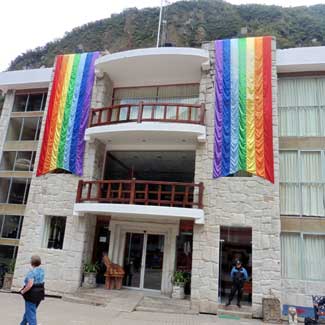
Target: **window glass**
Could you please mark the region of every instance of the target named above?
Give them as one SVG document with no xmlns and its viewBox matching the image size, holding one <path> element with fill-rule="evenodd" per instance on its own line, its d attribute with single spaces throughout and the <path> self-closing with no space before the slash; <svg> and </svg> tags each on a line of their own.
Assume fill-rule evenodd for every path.
<svg viewBox="0 0 325 325">
<path fill-rule="evenodd" d="M 39 111 L 43 111 L 45 107 L 46 99 L 46 92 L 42 93 L 24 94 L 19 94 L 15 96 L 15 99 L 13 108 L 13 112 L 20 112 Z"/>
<path fill-rule="evenodd" d="M 301 78 L 287 78 L 279 79 L 278 88 L 279 123 L 280 136 L 318 136 L 325 135 L 325 110 L 324 97 L 325 79 L 324 77 L 320 78 L 311 77 L 305 78 L 299 77 Z"/>
<path fill-rule="evenodd" d="M 63 244 L 65 231 L 66 221 L 66 217 L 62 217 L 50 216 L 48 218 L 47 216 L 46 236 L 47 248 L 61 249 L 63 248 Z"/>
<path fill-rule="evenodd" d="M 320 151 L 280 151 L 280 207 L 282 215 L 324 216 L 325 216 L 325 203 L 324 199 L 325 195 L 325 176 L 322 171 L 322 169 L 325 164 L 325 154 Z"/>
<path fill-rule="evenodd" d="M 11 152 L 3 152 L 3 153 L 0 166 L 0 170 L 3 170 L 10 171 L 14 170 L 14 166 L 16 154 L 16 152 L 12 151 L 14 152 L 9 151 Z"/>
<path fill-rule="evenodd" d="M 7 238 L 15 239 L 19 239 L 20 235 L 20 231 L 21 227 L 20 222 L 21 217 L 19 216 L 14 216 L 6 215 L 4 219 L 4 221 L 2 231 L 2 237 Z"/>
<path fill-rule="evenodd" d="M 27 203 L 29 188 L 29 179 L 23 178 L 12 178 L 11 180 L 11 184 L 8 197 L 8 203 L 11 204 L 25 204 Z"/>
<path fill-rule="evenodd" d="M 301 239 L 300 234 L 294 233 L 282 233 L 281 236 L 281 265 L 282 277 L 287 278 L 299 279 L 301 276 Z"/>
<path fill-rule="evenodd" d="M 17 95 L 16 94 L 13 108 L 13 112 L 23 112 L 25 111 L 28 99 L 28 94 L 20 94 L 22 95 Z"/>
<path fill-rule="evenodd" d="M 0 178 L 0 203 L 7 203 L 8 197 L 8 193 L 10 189 L 11 179 L 9 178 Z"/>
<path fill-rule="evenodd" d="M 1 271 L 5 269 L 16 256 L 17 251 L 17 247 L 16 246 L 4 245 L 0 245 L 0 274 L 1 272 Z"/>
<path fill-rule="evenodd" d="M 27 108 L 26 110 L 29 111 L 42 111 L 44 108 L 45 101 L 44 94 L 30 94 L 29 97 Z"/>
<path fill-rule="evenodd" d="M 19 118 L 15 117 L 10 119 L 10 121 L 7 133 L 7 141 L 34 141 L 39 139 L 39 135 L 41 126 L 41 122 L 42 118 L 40 117 L 29 117 Z"/>
<path fill-rule="evenodd" d="M 11 171 L 32 171 L 33 169 L 35 157 L 35 152 L 21 151 L 17 152 L 13 151 L 9 151 L 7 152 L 3 152 L 3 153 L 0 166 L 0 170 Z"/>
</svg>

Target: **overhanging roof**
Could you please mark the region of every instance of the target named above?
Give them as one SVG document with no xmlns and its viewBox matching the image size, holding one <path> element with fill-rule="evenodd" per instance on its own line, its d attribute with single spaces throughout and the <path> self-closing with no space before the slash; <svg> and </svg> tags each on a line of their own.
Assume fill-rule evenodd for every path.
<svg viewBox="0 0 325 325">
<path fill-rule="evenodd" d="M 209 60 L 209 54 L 207 50 L 191 48 L 163 47 L 161 48 L 155 48 L 139 49 L 109 54 L 99 58 L 95 64 L 97 70 L 107 73 L 112 81 L 115 87 L 146 86 L 150 85 L 199 83 L 201 79 L 201 65 Z"/>
<path fill-rule="evenodd" d="M 277 72 L 280 73 L 305 72 L 312 71 L 325 71 L 325 46 L 320 47 L 310 47 L 294 48 L 281 50 L 277 50 Z"/>
<path fill-rule="evenodd" d="M 11 89 L 27 89 L 46 88 L 48 87 L 51 79 L 52 73 L 53 68 L 40 68 L 42 69 L 19 70 L 15 71 L 1 72 L 0 75 L 0 89 L 4 91 Z"/>
</svg>

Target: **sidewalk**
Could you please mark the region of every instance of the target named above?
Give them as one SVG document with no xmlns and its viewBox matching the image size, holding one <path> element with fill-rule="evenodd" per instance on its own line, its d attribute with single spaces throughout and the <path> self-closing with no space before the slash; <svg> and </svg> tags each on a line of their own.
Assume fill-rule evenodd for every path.
<svg viewBox="0 0 325 325">
<path fill-rule="evenodd" d="M 139 312 L 123 312 L 117 311 L 103 307 L 99 307 L 79 304 L 62 301 L 61 299 L 48 298 L 39 306 L 38 319 L 38 325 L 127 325 L 131 324 L 140 325 L 158 324 L 175 325 L 207 325 L 218 324 L 223 325 L 262 324 L 262 322 L 257 320 L 236 320 L 220 319 L 216 316 L 210 315 L 181 315 L 157 313 Z M 24 303 L 22 297 L 16 294 L 0 293 L 0 321 L 1 325 L 17 325 L 20 323 L 24 309 Z"/>
</svg>

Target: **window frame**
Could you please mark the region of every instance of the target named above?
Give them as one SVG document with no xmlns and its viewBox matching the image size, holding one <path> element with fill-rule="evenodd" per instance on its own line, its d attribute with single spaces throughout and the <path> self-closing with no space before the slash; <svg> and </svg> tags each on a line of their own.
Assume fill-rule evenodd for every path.
<svg viewBox="0 0 325 325">
<path fill-rule="evenodd" d="M 14 102 L 12 110 L 12 113 L 25 113 L 40 112 L 44 112 L 46 104 L 47 96 L 48 91 L 46 90 L 42 91 L 36 92 L 24 92 L 16 93 L 15 95 Z M 27 109 L 29 104 L 31 94 L 32 95 L 41 95 L 42 97 L 40 106 L 38 110 L 29 110 Z M 15 110 L 16 98 L 19 96 L 27 96 L 27 98 L 25 104 L 24 110 L 20 111 Z"/>
<path fill-rule="evenodd" d="M 57 250 L 62 251 L 64 248 L 66 235 L 67 221 L 67 216 L 47 215 L 45 216 L 43 234 L 42 247 L 46 249 L 53 250 Z M 51 230 L 51 222 L 53 218 L 60 218 L 64 219 L 64 229 L 63 233 L 62 246 L 61 248 L 49 247 L 49 243 Z"/>
<path fill-rule="evenodd" d="M 282 106 L 278 105 L 279 117 L 283 110 L 284 111 L 294 110 L 295 119 L 297 123 L 295 123 L 297 126 L 297 130 L 296 134 L 288 135 L 287 132 L 283 133 L 281 124 L 279 124 L 279 137 L 325 137 L 325 132 L 323 135 L 321 130 L 325 130 L 325 122 L 320 118 L 323 110 L 325 116 L 325 104 L 322 105 L 320 102 L 320 93 L 321 89 L 319 80 L 324 79 L 325 84 L 325 76 L 305 76 L 293 77 L 287 76 L 289 77 L 279 77 L 279 89 L 281 86 L 281 80 L 292 80 L 294 83 L 294 89 L 298 90 L 297 84 L 297 80 L 306 79 L 312 80 L 316 80 L 317 85 L 316 88 L 316 93 L 315 98 L 316 96 L 317 106 L 303 106 L 299 105 L 298 101 L 297 96 L 294 96 L 294 101 L 291 106 Z M 310 135 L 302 134 L 302 132 L 299 121 L 300 112 L 303 107 L 308 107 L 317 111 L 317 119 L 318 123 L 316 127 L 318 131 L 316 135 Z M 281 119 L 279 118 L 279 123 L 281 123 Z"/>
<path fill-rule="evenodd" d="M 305 243 L 304 236 L 323 236 L 325 241 L 325 233 L 304 232 L 300 232 L 294 231 L 293 232 L 287 231 L 283 231 L 285 232 L 281 232 L 281 236 L 285 235 L 286 234 L 298 234 L 300 239 L 300 245 L 301 249 L 299 258 L 301 263 L 299 263 L 300 267 L 299 273 L 300 277 L 296 278 L 292 277 L 284 277 L 283 274 L 283 269 L 281 264 L 281 278 L 285 279 L 298 281 L 301 280 L 315 282 L 325 282 L 325 279 L 313 279 L 307 278 L 306 273 L 305 264 L 306 266 L 305 259 Z M 282 250 L 281 249 L 281 254 L 283 254 Z"/>
<path fill-rule="evenodd" d="M 42 119 L 44 117 L 40 116 L 35 117 L 33 116 L 23 116 L 21 117 L 11 116 L 9 120 L 9 122 L 6 137 L 6 142 L 11 141 L 21 142 L 28 141 L 39 141 L 40 131 L 41 131 Z M 33 139 L 25 140 L 22 139 L 23 133 L 24 131 L 25 119 L 35 119 L 37 122 L 35 130 L 34 138 Z M 11 120 L 14 119 L 21 119 L 21 123 L 19 133 L 18 139 L 13 140 L 9 140 L 8 138 L 8 134 L 11 126 Z"/>
<path fill-rule="evenodd" d="M 318 184 L 323 185 L 323 208 L 325 212 L 325 150 L 325 149 L 280 149 L 280 155 L 284 152 L 297 152 L 298 178 L 297 182 L 287 181 L 280 181 L 280 185 L 283 184 L 297 184 L 299 188 L 299 202 L 297 202 L 299 205 L 299 214 L 286 214 L 281 212 L 281 205 L 280 208 L 280 216 L 288 216 L 311 217 L 320 217 L 324 219 L 325 215 L 307 215 L 303 214 L 303 184 Z M 320 181 L 302 181 L 302 164 L 301 153 L 304 152 L 316 152 L 320 153 L 321 165 L 321 177 Z M 281 192 L 280 195 L 281 198 Z"/>
<path fill-rule="evenodd" d="M 22 226 L 24 217 L 23 215 L 6 215 L 2 214 L 1 216 L 3 217 L 2 221 L 0 225 L 0 239 L 19 240 L 21 235 Z M 5 222 L 5 218 L 13 216 L 19 217 L 19 220 L 17 226 L 17 234 L 16 238 L 4 237 L 3 235 L 3 231 Z"/>
</svg>

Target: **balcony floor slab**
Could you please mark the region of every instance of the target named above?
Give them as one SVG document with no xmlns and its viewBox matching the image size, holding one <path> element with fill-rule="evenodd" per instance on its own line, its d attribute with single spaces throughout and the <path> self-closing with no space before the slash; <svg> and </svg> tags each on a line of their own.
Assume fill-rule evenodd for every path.
<svg viewBox="0 0 325 325">
<path fill-rule="evenodd" d="M 158 218 L 164 217 L 170 219 L 170 218 L 183 219 L 190 219 L 194 220 L 196 224 L 204 224 L 204 209 L 187 208 L 143 205 L 125 204 L 95 203 L 89 203 L 76 203 L 74 206 L 74 215 L 82 215 L 88 213 L 104 214 L 114 216 L 123 216 L 147 218 L 160 217 Z"/>
</svg>

